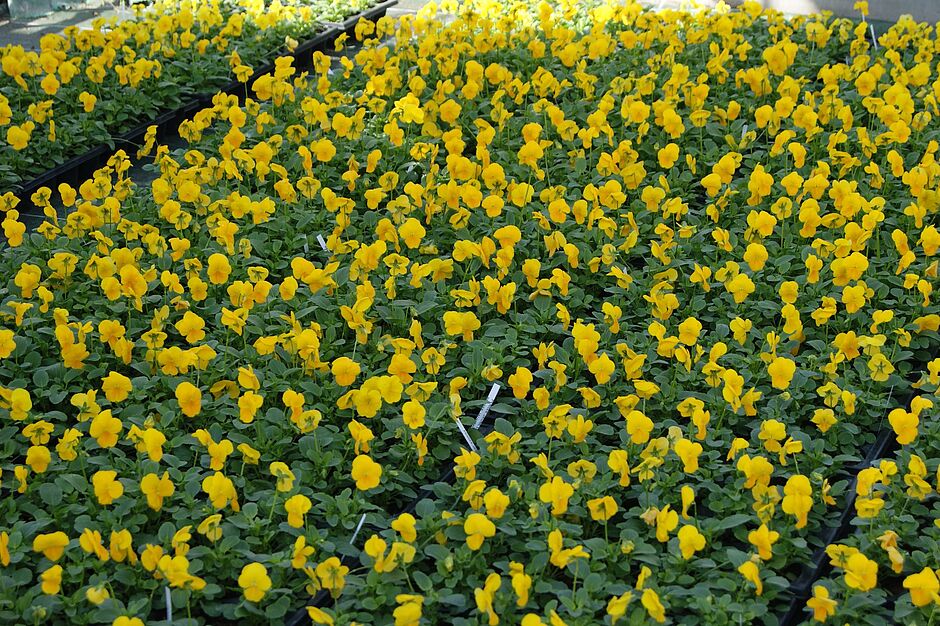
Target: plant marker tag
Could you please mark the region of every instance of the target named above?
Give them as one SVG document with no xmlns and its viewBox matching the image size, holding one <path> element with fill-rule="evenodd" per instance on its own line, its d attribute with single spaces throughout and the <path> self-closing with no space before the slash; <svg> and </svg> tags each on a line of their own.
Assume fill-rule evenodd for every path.
<svg viewBox="0 0 940 626">
<path fill-rule="evenodd" d="M 874 29 L 873 24 L 869 23 L 870 30 L 874 47 L 874 48 L 877 52 L 879 46 L 878 45 L 877 38 Z"/>
<path fill-rule="evenodd" d="M 363 525 L 366 518 L 366 513 L 363 513 L 355 530 L 349 542 L 349 546 L 353 546 L 356 539 Z"/>
<path fill-rule="evenodd" d="M 748 125 L 744 123 L 742 130 L 741 137 L 740 141 L 743 141 L 748 130 Z"/>
<path fill-rule="evenodd" d="M 477 449 L 468 432 L 465 427 L 462 423 L 459 418 L 454 418 L 457 426 L 471 450 L 476 453 Z"/>
<path fill-rule="evenodd" d="M 323 237 L 321 233 L 317 235 L 317 240 L 324 251 L 328 251 L 328 247 L 326 242 Z"/>
<path fill-rule="evenodd" d="M 306 234 L 304 234 L 304 239 L 305 241 L 303 247 L 304 253 L 305 255 L 309 253 L 309 248 L 307 239 L 308 239 Z"/>
<path fill-rule="evenodd" d="M 473 425 L 473 429 L 478 430 L 484 421 L 498 394 L 501 388 L 499 383 L 494 383 Z"/>
<path fill-rule="evenodd" d="M 171 592 L 169 586 L 165 586 L 165 600 L 167 620 L 168 623 L 172 623 L 173 619 L 172 614 L 172 605 Z"/>
</svg>

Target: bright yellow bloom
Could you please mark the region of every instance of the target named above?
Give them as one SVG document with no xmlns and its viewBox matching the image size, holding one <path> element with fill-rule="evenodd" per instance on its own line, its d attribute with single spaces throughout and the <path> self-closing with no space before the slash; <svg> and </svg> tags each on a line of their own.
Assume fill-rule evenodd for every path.
<svg viewBox="0 0 940 626">
<path fill-rule="evenodd" d="M 796 370 L 796 365 L 794 361 L 786 357 L 776 357 L 768 366 L 768 373 L 771 377 L 772 386 L 776 389 L 786 390 L 789 387 Z"/>
<path fill-rule="evenodd" d="M 697 552 L 705 548 L 706 540 L 696 527 L 692 525 L 684 525 L 677 534 L 680 549 L 683 559 L 688 560 Z"/>
<path fill-rule="evenodd" d="M 189 417 L 195 417 L 200 413 L 201 409 L 202 394 L 199 388 L 187 381 L 183 381 L 176 386 L 175 395 L 181 411 L 185 415 Z"/>
<path fill-rule="evenodd" d="M 331 371 L 338 385 L 346 387 L 352 384 L 361 371 L 360 365 L 348 357 L 340 357 L 332 362 Z"/>
<path fill-rule="evenodd" d="M 789 478 L 784 488 L 784 496 L 782 502 L 783 512 L 793 515 L 797 518 L 796 528 L 802 528 L 806 526 L 809 512 L 813 506 L 812 489 L 809 479 L 805 476 L 798 474 Z"/>
<path fill-rule="evenodd" d="M 606 496 L 589 500 L 587 504 L 589 511 L 593 520 L 598 521 L 605 522 L 615 515 L 619 508 L 614 499 L 610 496 Z"/>
<path fill-rule="evenodd" d="M 291 497 L 286 500 L 284 506 L 288 516 L 288 523 L 292 528 L 304 528 L 304 518 L 306 514 L 312 506 L 311 500 L 302 494 L 298 494 Z"/>
<path fill-rule="evenodd" d="M 780 536 L 778 532 L 770 530 L 766 524 L 762 524 L 757 530 L 751 531 L 748 535 L 748 540 L 754 547 L 758 549 L 758 556 L 763 560 L 769 560 L 772 556 L 772 546 L 778 540 Z"/>
<path fill-rule="evenodd" d="M 61 558 L 69 542 L 68 536 L 63 531 L 56 531 L 52 533 L 40 534 L 34 538 L 32 546 L 33 551 L 42 553 L 44 557 L 52 561 L 56 561 Z"/>
<path fill-rule="evenodd" d="M 238 583 L 242 590 L 246 600 L 256 603 L 261 601 L 267 592 L 272 587 L 272 582 L 268 575 L 266 567 L 260 563 L 251 563 L 243 567 L 238 578 Z"/>
<path fill-rule="evenodd" d="M 762 595 L 763 589 L 763 585 L 761 580 L 758 566 L 754 561 L 748 560 L 738 567 L 738 572 L 743 576 L 745 580 L 755 585 L 755 591 L 758 596 Z"/>
<path fill-rule="evenodd" d="M 382 474 L 382 469 L 381 465 L 375 462 L 367 455 L 359 455 L 353 460 L 352 467 L 352 478 L 355 480 L 357 489 L 364 491 L 371 489 L 379 485 Z"/>
<path fill-rule="evenodd" d="M 648 588 L 643 590 L 641 598 L 641 602 L 650 617 L 658 623 L 664 623 L 666 618 L 665 609 L 658 595 L 654 590 Z"/>
<path fill-rule="evenodd" d="M 109 402 L 116 403 L 124 401 L 129 395 L 133 388 L 131 380 L 127 377 L 117 372 L 111 371 L 102 381 L 102 390 Z"/>
<path fill-rule="evenodd" d="M 937 574 L 930 567 L 925 567 L 918 573 L 909 575 L 904 579 L 903 584 L 904 588 L 909 590 L 912 603 L 918 607 L 922 607 L 932 603 L 940 603 L 940 580 L 938 580 Z"/>
<path fill-rule="evenodd" d="M 496 532 L 496 527 L 485 515 L 478 513 L 472 513 L 466 519 L 463 526 L 466 537 L 467 546 L 472 550 L 477 550 L 482 546 L 484 539 L 489 538 L 494 536 Z"/>
<path fill-rule="evenodd" d="M 175 491 L 175 487 L 172 481 L 169 477 L 169 473 L 166 470 L 161 477 L 154 473 L 149 473 L 142 478 L 140 485 L 141 492 L 145 495 L 149 507 L 157 512 L 162 508 L 164 499 L 172 495 Z"/>
<path fill-rule="evenodd" d="M 61 565 L 55 564 L 41 573 L 40 578 L 42 582 L 41 587 L 43 593 L 47 595 L 57 595 L 61 589 L 63 569 Z"/>
<path fill-rule="evenodd" d="M 863 592 L 869 591 L 877 586 L 877 580 L 878 564 L 860 552 L 858 552 L 849 557 L 844 567 L 845 571 L 845 582 L 849 587 Z"/>
<path fill-rule="evenodd" d="M 104 506 L 112 504 L 116 500 L 124 494 L 124 488 L 121 482 L 117 480 L 117 472 L 113 470 L 99 470 L 91 477 L 95 495 L 99 503 Z"/>
<path fill-rule="evenodd" d="M 813 588 L 813 596 L 807 602 L 807 607 L 813 610 L 813 620 L 820 622 L 825 622 L 827 618 L 835 614 L 838 603 L 834 600 L 830 598 L 828 589 L 822 585 L 815 585 Z"/>
<path fill-rule="evenodd" d="M 461 335 L 464 341 L 471 341 L 473 338 L 473 333 L 480 328 L 480 322 L 476 315 L 472 312 L 459 312 L 449 311 L 444 313 L 443 319 L 445 330 L 448 335 Z"/>
</svg>

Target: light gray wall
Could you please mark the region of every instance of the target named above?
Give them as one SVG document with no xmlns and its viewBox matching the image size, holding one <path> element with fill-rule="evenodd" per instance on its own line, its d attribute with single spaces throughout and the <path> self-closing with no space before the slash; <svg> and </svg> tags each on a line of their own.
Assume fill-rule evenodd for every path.
<svg viewBox="0 0 940 626">
<path fill-rule="evenodd" d="M 890 22 L 895 22 L 902 14 L 910 14 L 918 21 L 928 22 L 932 24 L 940 22 L 940 0 L 869 0 L 869 19 Z M 772 8 L 789 14 L 806 14 L 828 10 L 839 16 L 859 18 L 859 13 L 853 9 L 854 0 L 758 0 L 759 4 L 767 8 Z M 736 5 L 740 4 L 741 0 L 726 0 L 727 4 Z"/>
<path fill-rule="evenodd" d="M 58 11 L 70 12 L 101 8 L 112 4 L 111 0 L 8 0 L 10 16 L 13 20 L 26 20 L 49 14 Z"/>
</svg>

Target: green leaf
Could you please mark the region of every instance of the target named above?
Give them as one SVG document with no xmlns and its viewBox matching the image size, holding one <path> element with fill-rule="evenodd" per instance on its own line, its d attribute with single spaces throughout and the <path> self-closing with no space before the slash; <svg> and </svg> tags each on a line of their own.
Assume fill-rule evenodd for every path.
<svg viewBox="0 0 940 626">
<path fill-rule="evenodd" d="M 53 483 L 44 483 L 39 487 L 39 491 L 42 501 L 51 507 L 61 506 L 62 495 L 62 491 L 58 486 Z"/>
<path fill-rule="evenodd" d="M 713 526 L 711 528 L 716 531 L 720 530 L 724 530 L 745 524 L 751 520 L 752 516 L 745 514 L 735 514 L 725 517 L 720 520 Z"/>
<path fill-rule="evenodd" d="M 285 595 L 280 598 L 274 603 L 269 606 L 265 609 L 265 614 L 268 618 L 275 619 L 281 618 L 287 613 L 290 608 L 290 596 Z"/>
<path fill-rule="evenodd" d="M 42 368 L 37 370 L 33 374 L 32 379 L 34 384 L 37 388 L 42 389 L 46 388 L 49 382 L 49 376 L 48 372 L 46 368 Z"/>
</svg>

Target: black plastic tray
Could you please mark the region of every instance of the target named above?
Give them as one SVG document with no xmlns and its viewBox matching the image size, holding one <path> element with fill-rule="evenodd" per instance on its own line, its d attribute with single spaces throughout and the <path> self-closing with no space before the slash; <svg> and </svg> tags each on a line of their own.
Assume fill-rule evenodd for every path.
<svg viewBox="0 0 940 626">
<path fill-rule="evenodd" d="M 839 515 L 836 524 L 827 528 L 824 536 L 825 540 L 823 544 L 813 555 L 811 563 L 805 566 L 799 576 L 791 584 L 789 590 L 791 597 L 789 607 L 779 622 L 780 626 L 790 626 L 804 622 L 805 603 L 811 595 L 813 585 L 832 569 L 826 551 L 826 547 L 843 539 L 851 533 L 855 510 L 857 475 L 859 471 L 872 466 L 875 461 L 883 457 L 897 445 L 895 433 L 891 427 L 883 427 L 862 461 L 845 469 L 851 479 L 847 489 L 846 505 Z"/>
<path fill-rule="evenodd" d="M 354 37 L 355 33 L 355 28 L 360 18 L 372 21 L 376 21 L 387 14 L 388 9 L 398 4 L 398 0 L 387 0 L 368 9 L 357 15 L 352 16 L 346 19 L 337 25 L 338 28 L 349 35 L 349 37 Z"/>
<path fill-rule="evenodd" d="M 292 66 L 300 70 L 309 69 L 312 65 L 312 52 L 319 50 L 324 50 L 341 34 L 340 30 L 334 27 L 329 27 L 314 35 L 297 46 L 294 51 L 278 55 L 279 57 L 288 56 L 295 58 Z M 213 92 L 198 96 L 198 101 L 203 108 L 212 107 L 214 98 L 219 92 L 237 96 L 241 102 L 245 99 L 247 91 L 253 82 L 264 75 L 272 73 L 275 69 L 275 64 L 272 60 L 256 69 L 246 82 L 232 81 Z"/>
<path fill-rule="evenodd" d="M 112 137 L 113 146 L 106 144 L 97 145 L 86 152 L 76 156 L 28 181 L 17 186 L 15 193 L 20 200 L 16 208 L 22 214 L 35 214 L 39 211 L 31 199 L 32 194 L 41 187 L 46 186 L 53 189 L 61 183 L 67 183 L 76 187 L 90 178 L 94 171 L 105 165 L 110 157 L 118 150 L 138 147 L 142 143 L 148 127 L 157 125 L 157 137 L 161 138 L 176 133 L 180 122 L 200 108 L 198 102 L 192 101 L 176 109 L 162 113 L 148 122 L 122 134 Z"/>
<path fill-rule="evenodd" d="M 341 35 L 345 32 L 350 36 L 354 35 L 355 27 L 360 18 L 374 21 L 386 15 L 389 8 L 398 4 L 398 0 L 387 0 L 361 12 L 349 17 L 338 23 L 325 23 L 327 29 L 315 35 L 298 46 L 294 51 L 280 56 L 290 56 L 294 58 L 293 66 L 299 70 L 304 70 L 312 67 L 312 53 L 318 50 L 322 51 L 326 49 Z M 245 83 L 233 81 L 218 89 L 216 94 L 206 94 L 200 97 L 200 101 L 205 108 L 213 106 L 212 101 L 217 93 L 224 93 L 237 96 L 241 102 L 246 97 L 247 91 L 253 82 L 262 76 L 271 73 L 276 69 L 273 61 L 265 64 L 255 71 Z"/>
</svg>

